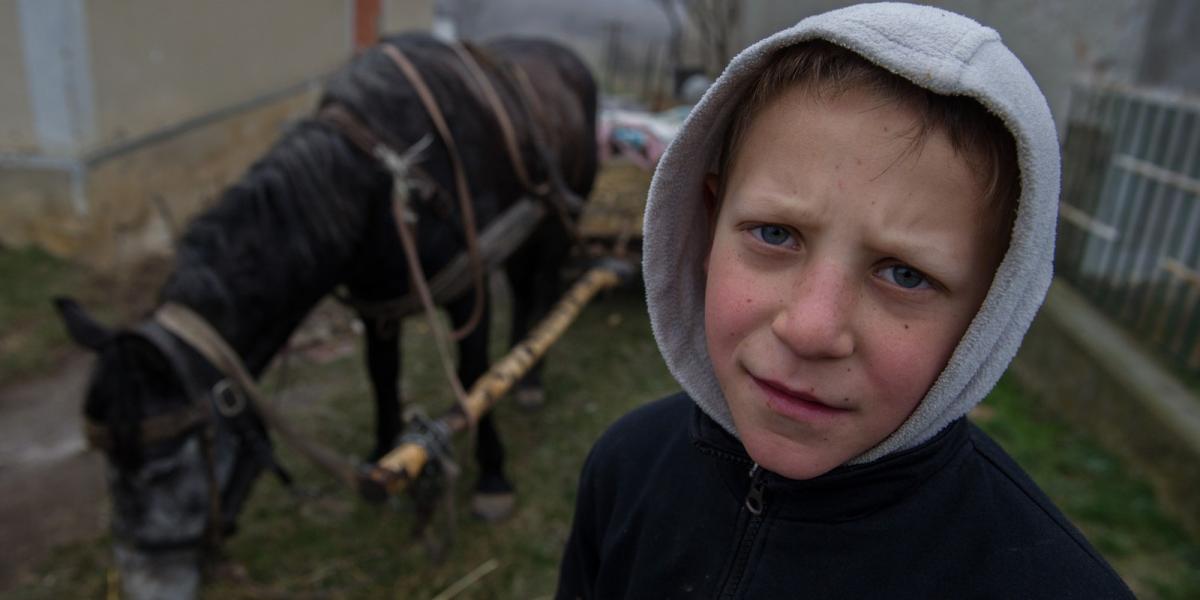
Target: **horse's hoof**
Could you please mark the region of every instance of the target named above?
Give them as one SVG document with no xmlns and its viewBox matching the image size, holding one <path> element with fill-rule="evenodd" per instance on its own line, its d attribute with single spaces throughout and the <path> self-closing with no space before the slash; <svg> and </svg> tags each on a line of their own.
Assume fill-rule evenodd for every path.
<svg viewBox="0 0 1200 600">
<path fill-rule="evenodd" d="M 532 387 L 528 388 L 519 388 L 515 394 L 515 402 L 521 408 L 527 410 L 534 410 L 539 409 L 545 404 L 545 396 L 544 389 L 540 387 Z"/>
<path fill-rule="evenodd" d="M 511 492 L 492 493 L 476 492 L 472 499 L 472 513 L 486 522 L 497 522 L 504 519 L 513 513 L 515 502 L 515 494 Z"/>
</svg>

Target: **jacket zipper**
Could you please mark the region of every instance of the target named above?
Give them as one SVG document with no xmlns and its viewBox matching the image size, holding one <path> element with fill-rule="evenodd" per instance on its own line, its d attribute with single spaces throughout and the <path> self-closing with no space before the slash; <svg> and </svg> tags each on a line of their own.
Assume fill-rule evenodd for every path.
<svg viewBox="0 0 1200 600">
<path fill-rule="evenodd" d="M 763 476 L 763 471 L 757 463 L 754 463 L 749 472 L 751 482 L 750 489 L 745 500 L 745 505 L 752 515 L 757 516 L 761 515 L 763 508 L 763 491 L 764 487 Z"/>
<path fill-rule="evenodd" d="M 755 462 L 750 469 L 748 474 L 751 480 L 750 487 L 743 505 L 750 515 L 741 536 L 741 540 L 735 555 L 734 560 L 719 598 L 734 598 L 748 564 L 749 556 L 764 519 L 763 514 L 764 508 L 765 471 Z"/>
</svg>

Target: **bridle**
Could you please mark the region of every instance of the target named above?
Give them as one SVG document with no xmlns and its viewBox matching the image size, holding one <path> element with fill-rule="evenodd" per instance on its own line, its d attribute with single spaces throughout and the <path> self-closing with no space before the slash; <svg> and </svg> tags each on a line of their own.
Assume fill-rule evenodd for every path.
<svg viewBox="0 0 1200 600">
<path fill-rule="evenodd" d="M 190 365 L 184 349 L 155 313 L 154 317 L 140 323 L 124 334 L 144 340 L 157 350 L 166 360 L 170 369 L 183 388 L 187 401 L 183 406 L 164 413 L 142 418 L 138 423 L 137 442 L 143 448 L 156 444 L 184 439 L 189 435 L 197 433 L 204 465 L 208 501 L 208 519 L 202 536 L 207 547 L 214 549 L 220 544 L 224 531 L 222 492 L 216 471 L 215 439 L 218 427 L 221 423 L 238 439 L 239 443 L 250 449 L 260 464 L 275 473 L 285 485 L 291 485 L 292 477 L 275 459 L 271 443 L 259 425 L 260 414 L 247 400 L 240 386 L 223 375 L 210 385 L 203 384 Z M 85 422 L 85 436 L 91 446 L 110 454 L 116 446 L 112 426 L 87 418 Z"/>
</svg>

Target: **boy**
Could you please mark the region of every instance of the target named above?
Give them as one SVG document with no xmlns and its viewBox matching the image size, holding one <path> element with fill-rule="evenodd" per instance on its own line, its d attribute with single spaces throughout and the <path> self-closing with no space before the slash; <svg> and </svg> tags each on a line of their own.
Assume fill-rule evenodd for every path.
<svg viewBox="0 0 1200 600">
<path fill-rule="evenodd" d="M 960 16 L 926 6 L 860 5 L 807 19 L 739 54 L 696 108 L 656 171 L 647 207 L 644 264 L 651 324 L 666 362 L 686 392 L 642 407 L 619 421 L 598 441 L 584 467 L 573 528 L 561 568 L 559 598 L 677 597 L 812 598 L 1107 598 L 1132 596 L 1116 574 L 1005 453 L 963 417 L 989 391 L 1012 358 L 1050 283 L 1059 171 L 1058 145 L 1048 109 L 1034 82 L 993 31 Z"/>
</svg>

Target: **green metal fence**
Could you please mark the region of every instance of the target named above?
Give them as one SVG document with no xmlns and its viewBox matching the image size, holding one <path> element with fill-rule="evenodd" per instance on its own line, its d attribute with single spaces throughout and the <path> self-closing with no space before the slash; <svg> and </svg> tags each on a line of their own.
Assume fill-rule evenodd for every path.
<svg viewBox="0 0 1200 600">
<path fill-rule="evenodd" d="M 1200 146 L 1200 99 L 1182 94 L 1117 85 L 1075 84 L 1063 146 L 1063 178 L 1056 272 L 1077 287 L 1095 305 L 1186 370 L 1200 373 Z"/>
</svg>

